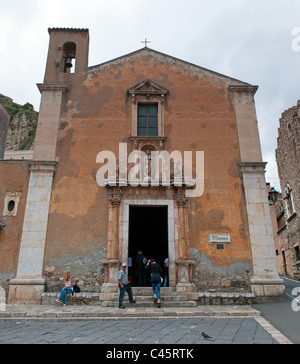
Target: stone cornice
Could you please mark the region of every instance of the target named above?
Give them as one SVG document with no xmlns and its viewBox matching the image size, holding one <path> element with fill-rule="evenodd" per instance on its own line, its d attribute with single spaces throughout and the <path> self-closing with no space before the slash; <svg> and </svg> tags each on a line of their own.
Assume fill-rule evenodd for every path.
<svg viewBox="0 0 300 364">
<path fill-rule="evenodd" d="M 265 168 L 267 164 L 267 162 L 238 162 L 238 166 L 241 172 L 246 173 L 251 173 L 260 172 L 265 173 Z"/>
<path fill-rule="evenodd" d="M 19 278 L 17 277 L 11 280 L 10 280 L 9 284 L 12 285 L 44 285 L 45 283 L 45 279 L 43 278 Z"/>
<path fill-rule="evenodd" d="M 69 88 L 69 84 L 61 82 L 53 82 L 49 83 L 37 84 L 37 86 L 39 90 L 42 94 L 43 91 L 59 91 L 64 92 L 68 90 Z"/>
<path fill-rule="evenodd" d="M 47 173 L 52 172 L 53 174 L 56 170 L 58 163 L 57 161 L 40 161 L 33 160 L 29 161 L 29 167 L 30 171 L 41 172 Z"/>
<path fill-rule="evenodd" d="M 50 34 L 52 32 L 81 32 L 88 33 L 89 31 L 89 29 L 87 28 L 63 28 L 55 27 L 53 28 L 48 28 L 48 33 Z"/>
<path fill-rule="evenodd" d="M 254 96 L 258 89 L 258 86 L 248 85 L 244 86 L 240 85 L 232 85 L 228 87 L 229 91 L 234 92 L 245 93 L 252 93 Z"/>
</svg>

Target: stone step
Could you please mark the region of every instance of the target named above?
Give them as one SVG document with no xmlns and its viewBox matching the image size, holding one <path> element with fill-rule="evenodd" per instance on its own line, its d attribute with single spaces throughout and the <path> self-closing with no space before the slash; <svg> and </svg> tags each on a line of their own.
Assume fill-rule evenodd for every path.
<svg viewBox="0 0 300 364">
<path fill-rule="evenodd" d="M 148 296 L 153 294 L 152 287 L 132 287 L 132 291 L 134 295 L 142 296 L 144 295 Z M 174 287 L 161 287 L 160 290 L 161 294 L 166 295 L 170 295 L 177 294 L 176 292 L 176 288 Z"/>
<path fill-rule="evenodd" d="M 197 307 L 197 302 L 195 301 L 167 301 L 161 300 L 160 306 L 165 308 L 168 307 L 184 308 L 187 307 Z M 157 305 L 156 303 L 155 305 L 153 301 L 139 301 L 138 298 L 135 304 L 131 303 L 128 301 L 124 299 L 123 304 L 127 307 L 125 308 L 146 307 L 150 307 L 154 308 L 158 306 Z M 102 307 L 118 307 L 118 301 L 105 301 L 103 302 L 102 303 Z"/>
<path fill-rule="evenodd" d="M 178 302 L 179 301 L 188 301 L 188 297 L 187 296 L 179 295 L 165 295 L 161 294 L 161 300 L 168 301 Z M 137 295 L 133 294 L 135 300 L 142 302 L 153 301 L 153 295 L 149 296 L 145 296 Z M 117 301 L 119 298 L 119 294 L 113 294 L 112 299 L 112 301 Z M 127 296 L 128 297 L 125 292 L 125 300 Z"/>
<path fill-rule="evenodd" d="M 199 292 L 196 294 L 196 299 L 189 300 L 187 296 L 180 295 L 172 288 L 161 288 L 161 301 L 168 307 L 183 307 L 184 305 L 194 307 L 198 302 L 201 306 L 212 305 L 250 305 L 255 303 L 255 294 L 248 292 L 234 292 L 230 293 L 222 292 Z M 83 292 L 81 293 L 75 293 L 74 296 L 68 295 L 68 303 L 74 305 L 98 305 L 106 307 L 115 307 L 118 303 L 119 293 L 113 293 L 110 301 L 99 301 L 100 293 L 95 293 Z M 145 288 L 133 287 L 133 295 L 139 307 L 153 307 L 157 306 L 153 302 L 153 294 L 151 288 Z M 43 293 L 41 299 L 41 305 L 56 305 L 55 301 L 59 295 L 59 291 L 54 293 Z M 125 293 L 124 302 L 128 302 L 128 295 Z"/>
<path fill-rule="evenodd" d="M 73 305 L 101 305 L 104 307 L 118 307 L 119 293 L 113 293 L 111 301 L 99 301 L 99 293 L 93 293 L 83 292 L 81 293 L 75 293 L 74 295 L 68 294 L 68 304 Z M 166 290 L 161 293 L 161 303 L 166 307 L 194 307 L 197 305 L 196 301 L 189 301 L 187 296 L 177 294 L 172 290 Z M 156 305 L 153 301 L 153 297 L 152 290 L 145 289 L 141 290 L 133 290 L 134 299 L 138 302 L 135 305 L 138 307 L 155 307 Z M 47 292 L 42 294 L 41 303 L 43 305 L 54 305 L 56 304 L 55 300 L 59 297 L 60 292 L 48 293 Z M 128 296 L 129 295 L 125 294 L 124 303 L 128 301 Z"/>
<path fill-rule="evenodd" d="M 0 319 L 31 320 L 51 320 L 67 321 L 83 319 L 86 320 L 117 320 L 124 319 L 128 320 L 147 319 L 160 319 L 173 317 L 176 318 L 187 318 L 221 316 L 225 318 L 241 316 L 250 317 L 261 317 L 261 313 L 250 306 L 239 306 L 235 305 L 217 306 L 200 306 L 184 308 L 178 307 L 166 307 L 162 305 L 161 308 L 155 307 L 138 307 L 126 303 L 126 309 L 121 310 L 117 307 L 102 307 L 99 305 L 88 306 L 82 305 L 68 305 L 66 308 L 59 304 L 55 306 L 41 305 L 7 305 L 6 310 L 0 313 Z"/>
<path fill-rule="evenodd" d="M 71 304 L 82 305 L 101 305 L 101 301 L 99 301 L 99 293 L 84 292 L 80 293 L 75 293 L 73 297 L 70 293 L 67 297 L 69 303 Z M 41 300 L 41 304 L 44 305 L 54 305 L 56 304 L 55 300 L 59 297 L 60 293 L 61 292 L 44 292 L 46 293 L 42 293 Z"/>
</svg>

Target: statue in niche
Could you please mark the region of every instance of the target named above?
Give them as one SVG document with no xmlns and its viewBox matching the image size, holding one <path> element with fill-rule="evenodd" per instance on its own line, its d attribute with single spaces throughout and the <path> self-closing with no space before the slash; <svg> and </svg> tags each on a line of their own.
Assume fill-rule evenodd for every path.
<svg viewBox="0 0 300 364">
<path fill-rule="evenodd" d="M 151 171 L 152 165 L 151 160 L 152 162 L 151 156 L 151 152 L 152 152 L 156 151 L 155 147 L 151 145 L 146 145 L 140 150 L 143 151 L 146 155 L 147 159 L 144 162 L 144 163 L 142 162 L 143 179 L 147 179 L 151 178 Z M 145 162 L 147 165 L 145 169 L 145 166 Z"/>
</svg>

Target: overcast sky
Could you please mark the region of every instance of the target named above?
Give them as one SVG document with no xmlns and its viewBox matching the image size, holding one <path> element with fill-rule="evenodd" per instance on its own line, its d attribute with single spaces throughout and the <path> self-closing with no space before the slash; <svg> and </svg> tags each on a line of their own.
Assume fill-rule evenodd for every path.
<svg viewBox="0 0 300 364">
<path fill-rule="evenodd" d="M 43 82 L 49 40 L 48 27 L 90 28 L 90 42 L 89 66 L 96 65 L 142 48 L 141 41 L 146 38 L 152 43 L 147 46 L 153 49 L 260 87 L 255 97 L 264 162 L 268 162 L 266 177 L 273 187 L 280 189 L 275 158 L 279 121 L 282 112 L 295 105 L 300 97 L 300 0 L 109 0 L 74 0 L 70 1 L 52 0 L 0 0 L 0 93 L 10 97 L 20 104 L 31 103 L 39 111 L 40 94 L 35 84 Z"/>
</svg>

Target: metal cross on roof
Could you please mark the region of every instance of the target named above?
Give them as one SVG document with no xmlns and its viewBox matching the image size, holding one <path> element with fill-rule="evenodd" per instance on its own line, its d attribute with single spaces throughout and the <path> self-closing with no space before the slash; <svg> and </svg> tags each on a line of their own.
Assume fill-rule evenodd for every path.
<svg viewBox="0 0 300 364">
<path fill-rule="evenodd" d="M 144 43 L 145 45 L 146 48 L 147 46 L 147 44 L 152 42 L 148 41 L 145 37 L 145 40 L 140 43 Z"/>
</svg>

